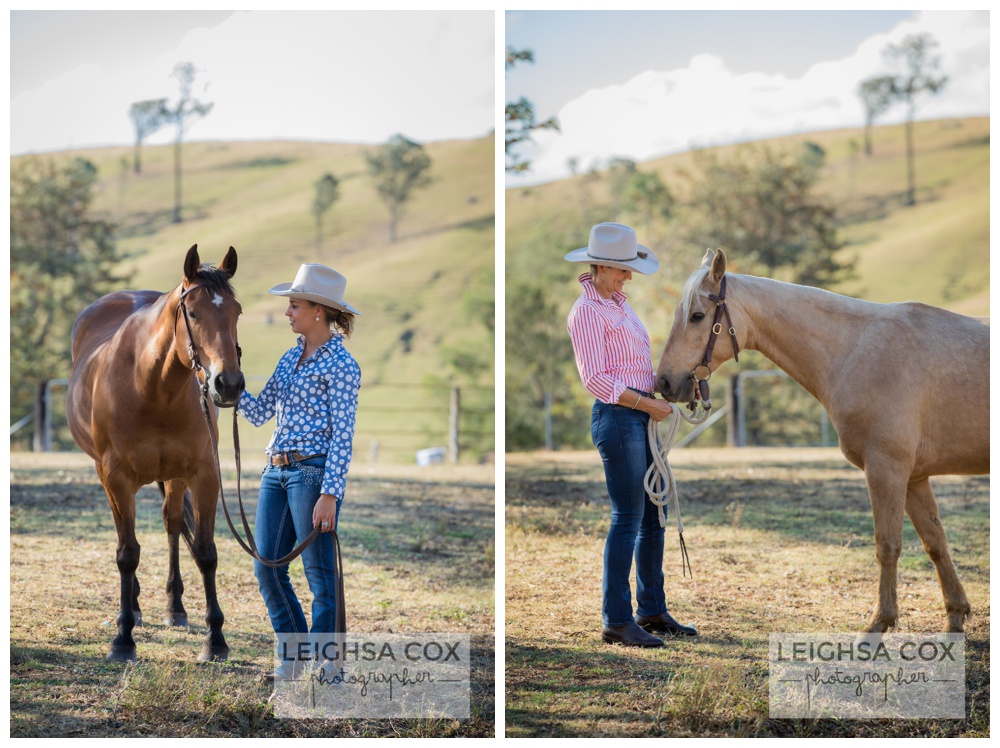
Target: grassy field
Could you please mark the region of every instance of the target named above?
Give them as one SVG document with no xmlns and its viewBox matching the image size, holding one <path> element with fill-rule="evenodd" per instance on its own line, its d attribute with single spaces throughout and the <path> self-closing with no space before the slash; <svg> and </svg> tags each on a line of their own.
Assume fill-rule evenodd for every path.
<svg viewBox="0 0 1000 748">
<path fill-rule="evenodd" d="M 137 503 L 137 531 L 142 553 L 138 574 L 145 625 L 135 630 L 139 661 L 126 665 L 106 661 L 118 606 L 118 574 L 115 562 L 116 533 L 106 499 L 89 460 L 80 454 L 11 454 L 10 539 L 10 720 L 12 737 L 339 737 L 343 736 L 492 737 L 494 733 L 494 492 L 492 467 L 468 466 L 426 468 L 354 465 L 340 521 L 348 627 L 351 632 L 445 632 L 471 635 L 473 658 L 470 720 L 276 720 L 269 702 L 271 687 L 259 678 L 272 667 L 274 638 L 254 577 L 252 563 L 229 534 L 220 510 L 216 524 L 219 600 L 226 617 L 224 632 L 232 654 L 224 663 L 196 663 L 204 633 L 204 593 L 199 572 L 184 549 L 180 555 L 190 627 L 174 628 L 161 625 L 168 554 L 156 489 L 142 488 Z M 310 598 L 299 561 L 291 565 L 291 575 L 308 615 Z M 256 476 L 244 474 L 243 495 L 251 517 L 256 498 Z M 235 509 L 235 466 L 224 464 L 226 496 Z"/>
<path fill-rule="evenodd" d="M 668 521 L 664 566 L 668 607 L 678 620 L 697 626 L 700 636 L 690 641 L 669 640 L 663 649 L 631 650 L 600 642 L 602 552 L 610 514 L 601 464 L 596 452 L 508 455 L 506 463 L 506 673 L 506 734 L 510 737 L 984 737 L 990 734 L 989 476 L 933 479 L 952 554 L 974 610 L 966 631 L 966 720 L 781 720 L 768 717 L 768 634 L 858 632 L 867 624 L 875 599 L 877 577 L 870 506 L 863 476 L 832 449 L 683 449 L 672 454 L 694 578 L 682 578 L 673 518 Z M 899 568 L 900 632 L 943 632 L 946 622 L 936 574 L 907 519 Z"/>
<path fill-rule="evenodd" d="M 126 169 L 132 148 L 106 148 L 57 153 L 52 158 L 84 157 L 96 165 L 99 180 L 94 210 L 118 224 L 117 247 L 127 255 L 122 269 L 132 274 L 131 287 L 168 291 L 180 282 L 185 252 L 197 243 L 202 259 L 218 265 L 229 246 L 235 246 L 240 260 L 234 283 L 245 310 L 239 326 L 245 372 L 258 392 L 283 352 L 296 342 L 283 315 L 287 302 L 266 293 L 274 284 L 291 281 L 302 262 L 323 262 L 344 273 L 348 280 L 346 299 L 363 313 L 347 346 L 360 363 L 364 388 L 389 387 L 373 396 L 384 405 L 395 404 L 401 409 L 359 408 L 356 449 L 366 451 L 374 434 L 381 434 L 383 460 L 412 463 L 415 449 L 442 445 L 441 424 L 448 421 L 434 408 L 401 410 L 430 398 L 411 386 L 428 384 L 485 388 L 466 391 L 468 406 L 493 409 L 493 338 L 478 310 L 487 310 L 492 325 L 494 249 L 494 141 L 492 137 L 424 144 L 432 161 L 430 186 L 414 192 L 402 215 L 397 242 L 389 242 L 388 211 L 379 200 L 363 157 L 375 146 L 308 142 L 186 143 L 183 152 L 183 223 L 173 223 L 173 146 L 144 147 L 141 175 Z M 316 247 L 314 218 L 310 211 L 318 179 L 329 171 L 340 180 L 340 198 L 325 216 L 322 249 Z M 475 462 L 492 449 L 492 419 L 489 439 L 466 452 L 465 461 Z M 263 448 L 269 434 L 251 440 L 250 447 Z M 480 367 L 450 363 L 464 356 Z"/>
</svg>

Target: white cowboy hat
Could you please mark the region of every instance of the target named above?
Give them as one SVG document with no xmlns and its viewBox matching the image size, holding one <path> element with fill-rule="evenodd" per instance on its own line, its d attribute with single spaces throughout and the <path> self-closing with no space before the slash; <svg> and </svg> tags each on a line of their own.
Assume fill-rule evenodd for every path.
<svg viewBox="0 0 1000 748">
<path fill-rule="evenodd" d="M 654 254 L 646 247 L 637 243 L 636 234 L 632 228 L 623 224 L 607 222 L 597 224 L 591 228 L 588 246 L 573 251 L 565 255 L 566 261 L 602 265 L 631 270 L 644 274 L 650 274 L 658 270 L 659 264 Z"/>
<path fill-rule="evenodd" d="M 271 294 L 302 299 L 332 307 L 357 315 L 362 314 L 343 299 L 347 281 L 342 274 L 324 265 L 315 263 L 306 263 L 301 265 L 293 282 L 280 284 L 268 290 Z"/>
</svg>

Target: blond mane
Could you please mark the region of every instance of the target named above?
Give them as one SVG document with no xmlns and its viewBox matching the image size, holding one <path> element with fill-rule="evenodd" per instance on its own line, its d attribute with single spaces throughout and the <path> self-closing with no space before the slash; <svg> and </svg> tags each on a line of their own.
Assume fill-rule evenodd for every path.
<svg viewBox="0 0 1000 748">
<path fill-rule="evenodd" d="M 690 317 L 691 306 L 702 284 L 707 277 L 711 269 L 710 265 L 706 264 L 698 268 L 688 279 L 685 283 L 682 294 L 682 307 L 685 320 Z"/>
</svg>

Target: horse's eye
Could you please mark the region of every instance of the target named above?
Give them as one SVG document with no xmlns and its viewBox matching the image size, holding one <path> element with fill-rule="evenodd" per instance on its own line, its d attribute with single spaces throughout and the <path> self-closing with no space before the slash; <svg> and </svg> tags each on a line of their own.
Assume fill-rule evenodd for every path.
<svg viewBox="0 0 1000 748">
<path fill-rule="evenodd" d="M 690 322 L 699 322 L 704 319 L 705 315 L 703 312 L 695 312 L 691 315 Z"/>
<path fill-rule="evenodd" d="M 188 314 L 190 320 L 195 320 L 198 318 L 197 314 L 190 312 Z"/>
</svg>

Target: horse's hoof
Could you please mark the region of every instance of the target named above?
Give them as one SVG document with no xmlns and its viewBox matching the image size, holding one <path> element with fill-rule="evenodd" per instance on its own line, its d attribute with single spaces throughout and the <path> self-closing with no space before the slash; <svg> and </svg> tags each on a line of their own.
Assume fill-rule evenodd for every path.
<svg viewBox="0 0 1000 748">
<path fill-rule="evenodd" d="M 130 647 L 118 646 L 113 645 L 110 652 L 107 656 L 107 660 L 119 662 L 127 662 L 136 660 L 136 650 L 134 646 Z"/>
<path fill-rule="evenodd" d="M 180 627 L 184 628 L 188 627 L 188 619 L 186 613 L 183 612 L 179 613 L 172 613 L 168 612 L 165 616 L 163 622 L 165 626 L 176 627 Z"/>
<path fill-rule="evenodd" d="M 215 661 L 226 661 L 230 650 L 227 645 L 216 646 L 206 643 L 197 659 L 202 662 Z"/>
</svg>

